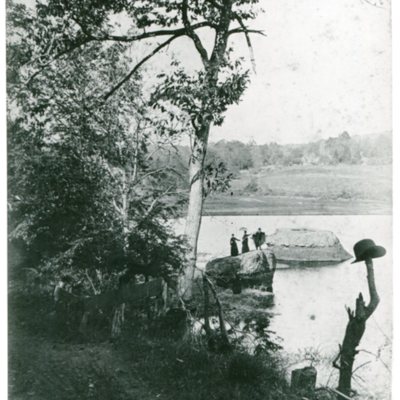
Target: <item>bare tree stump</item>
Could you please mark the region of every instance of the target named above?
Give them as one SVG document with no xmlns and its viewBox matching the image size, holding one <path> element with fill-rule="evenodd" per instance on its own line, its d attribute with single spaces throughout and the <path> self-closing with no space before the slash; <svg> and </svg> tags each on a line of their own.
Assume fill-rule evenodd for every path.
<svg viewBox="0 0 400 400">
<path fill-rule="evenodd" d="M 372 259 L 367 259 L 365 262 L 367 270 L 367 276 L 370 298 L 369 306 L 366 306 L 361 292 L 356 300 L 356 307 L 354 312 L 347 306 L 347 311 L 349 319 L 346 329 L 342 345 L 339 345 L 339 353 L 332 365 L 339 370 L 339 372 L 338 399 L 343 400 L 349 397 L 352 393 L 351 382 L 355 357 L 358 353 L 357 348 L 364 333 L 367 319 L 370 317 L 377 307 L 380 301 L 375 284 L 373 264 Z M 340 359 L 340 364 L 337 363 Z"/>
</svg>

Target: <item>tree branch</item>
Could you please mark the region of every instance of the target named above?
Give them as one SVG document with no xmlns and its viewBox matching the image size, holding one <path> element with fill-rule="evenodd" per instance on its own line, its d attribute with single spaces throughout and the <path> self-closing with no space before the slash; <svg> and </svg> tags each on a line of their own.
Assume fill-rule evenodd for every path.
<svg viewBox="0 0 400 400">
<path fill-rule="evenodd" d="M 106 169 L 109 173 L 112 178 L 115 179 L 115 175 L 110 166 L 108 162 L 106 161 L 104 161 L 103 165 L 104 165 Z"/>
<path fill-rule="evenodd" d="M 212 65 L 217 65 L 223 59 L 225 50 L 226 50 L 228 38 L 229 38 L 229 28 L 231 21 L 232 4 L 232 0 L 223 0 L 223 8 L 221 9 L 218 27 L 216 28 L 216 32 L 213 50 L 210 58 L 210 62 Z M 215 67 L 211 69 L 215 69 Z M 214 73 L 215 76 L 215 70 Z"/>
<path fill-rule="evenodd" d="M 173 187 L 174 186 L 171 186 L 167 188 L 167 190 L 162 193 L 156 198 L 154 199 L 143 217 L 143 219 L 147 218 L 154 209 L 158 202 L 159 202 L 160 198 L 168 194 L 170 194 L 169 193 Z"/>
<path fill-rule="evenodd" d="M 205 0 L 209 3 L 215 7 L 220 10 L 223 9 L 224 6 L 216 1 L 214 0 Z"/>
<path fill-rule="evenodd" d="M 381 362 L 384 366 L 389 372 L 391 371 L 390 367 L 383 361 L 379 354 L 376 354 L 367 350 L 361 349 L 357 351 L 359 352 L 363 352 L 372 355 L 377 359 L 381 361 Z"/>
<path fill-rule="evenodd" d="M 203 281 L 204 301 L 204 326 L 207 337 L 210 338 L 211 336 L 211 330 L 209 318 L 209 300 L 208 283 L 203 273 Z"/>
<path fill-rule="evenodd" d="M 367 365 L 371 363 L 371 361 L 367 361 L 365 362 L 357 367 L 357 368 L 354 369 L 352 373 L 355 374 L 356 371 Z"/>
<path fill-rule="evenodd" d="M 328 389 L 339 396 L 338 398 L 341 398 L 347 400 L 353 400 L 352 398 L 346 395 L 338 390 L 333 388 L 330 388 Z"/>
<path fill-rule="evenodd" d="M 374 7 L 383 9 L 385 8 L 383 4 L 385 3 L 382 0 L 378 1 L 364 0 L 360 0 Z"/>
<path fill-rule="evenodd" d="M 92 39 L 86 38 L 86 39 L 79 41 L 70 47 L 56 54 L 52 59 L 47 62 L 43 64 L 40 64 L 40 68 L 29 77 L 23 84 L 28 85 L 35 77 L 41 73 L 51 64 L 58 59 L 67 54 L 68 54 L 78 48 L 92 41 Z"/>
<path fill-rule="evenodd" d="M 188 16 L 188 2 L 187 0 L 183 0 L 182 5 L 182 19 L 185 29 L 186 34 L 191 38 L 194 43 L 196 48 L 200 55 L 204 66 L 207 66 L 209 61 L 207 52 L 201 41 L 199 37 L 195 32 L 189 21 Z"/>
<path fill-rule="evenodd" d="M 338 354 L 333 361 L 332 364 L 333 367 L 339 370 L 341 369 L 338 363 L 339 360 L 341 356 L 342 350 L 340 343 L 339 346 L 339 350 Z"/>
<path fill-rule="evenodd" d="M 250 54 L 250 58 L 252 65 L 254 73 L 256 74 L 256 67 L 254 53 L 250 38 L 249 32 L 243 21 L 239 15 L 236 15 L 235 17 L 239 24 L 242 29 L 245 36 L 246 40 L 249 50 Z"/>
<path fill-rule="evenodd" d="M 103 36 L 90 36 L 91 40 L 100 41 L 108 41 L 131 42 L 137 41 L 148 38 L 152 38 L 162 36 L 181 36 L 188 33 L 186 27 L 181 28 L 166 30 L 165 29 L 141 33 L 141 34 L 129 36 L 123 35 L 111 35 L 107 34 Z M 192 25 L 190 25 L 190 30 L 193 31 L 200 28 L 207 27 L 214 27 L 214 25 L 207 21 L 203 21 Z"/>
<path fill-rule="evenodd" d="M 113 35 L 105 34 L 102 36 L 95 36 L 85 28 L 85 27 L 77 18 L 73 19 L 80 28 L 85 37 L 79 40 L 68 48 L 59 52 L 50 60 L 44 64 L 40 64 L 40 69 L 32 74 L 25 83 L 26 85 L 44 70 L 52 63 L 63 56 L 88 43 L 94 41 L 107 41 L 130 42 L 139 41 L 143 39 L 152 38 L 162 36 L 181 36 L 188 33 L 186 27 L 174 29 L 162 29 L 129 36 L 123 35 Z M 203 21 L 198 23 L 197 23 L 190 26 L 190 30 L 193 31 L 200 28 L 207 27 L 216 27 L 208 21 Z"/>
<path fill-rule="evenodd" d="M 232 29 L 228 31 L 228 35 L 234 34 L 237 33 L 250 33 L 259 34 L 266 37 L 267 35 L 262 30 L 250 29 L 243 30 L 243 29 L 238 27 L 233 29 Z"/>
<path fill-rule="evenodd" d="M 228 335 L 226 330 L 225 323 L 223 315 L 222 306 L 220 302 L 214 285 L 210 279 L 209 279 L 205 273 L 203 273 L 203 278 L 204 280 L 208 285 L 214 297 L 217 307 L 221 333 L 221 336 L 226 345 L 228 346 L 230 345 Z"/>
<path fill-rule="evenodd" d="M 139 178 L 138 177 L 138 181 L 140 181 L 148 177 L 149 176 L 155 175 L 155 174 L 166 171 L 170 171 L 172 172 L 181 178 L 184 179 L 184 177 L 177 171 L 174 168 L 170 167 L 163 167 L 149 172 L 143 175 Z"/>
<path fill-rule="evenodd" d="M 115 209 L 118 213 L 122 215 L 123 213 L 122 209 L 117 205 L 115 199 L 112 199 L 112 203 Z"/>
<path fill-rule="evenodd" d="M 88 270 L 85 270 L 85 274 L 93 290 L 95 295 L 99 294 L 99 292 L 95 287 L 92 280 L 89 275 L 87 271 Z"/>
<path fill-rule="evenodd" d="M 183 35 L 182 33 L 181 35 L 177 35 L 173 36 L 161 44 L 156 47 L 152 52 L 145 57 L 137 64 L 135 66 L 122 80 L 107 93 L 103 96 L 104 101 L 105 101 L 111 96 L 125 83 L 135 74 L 142 65 L 161 50 L 165 47 L 169 45 L 172 41 L 179 37 Z"/>
<path fill-rule="evenodd" d="M 138 171 L 139 153 L 139 138 L 140 120 L 135 131 L 135 141 L 134 160 L 134 167 L 132 175 L 132 181 L 135 182 L 137 178 Z"/>
</svg>

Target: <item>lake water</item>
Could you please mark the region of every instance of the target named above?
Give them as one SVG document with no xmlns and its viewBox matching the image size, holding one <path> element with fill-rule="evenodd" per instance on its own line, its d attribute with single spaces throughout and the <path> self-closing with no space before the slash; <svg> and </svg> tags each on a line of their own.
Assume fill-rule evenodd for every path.
<svg viewBox="0 0 400 400">
<path fill-rule="evenodd" d="M 358 391 L 362 399 L 386 400 L 390 398 L 390 379 L 392 335 L 392 261 L 391 216 L 225 216 L 203 217 L 199 241 L 199 266 L 204 265 L 210 258 L 229 255 L 229 238 L 233 232 L 240 238 L 242 234 L 240 227 L 246 227 L 250 233 L 260 227 L 269 235 L 279 228 L 304 228 L 329 230 L 336 234 L 343 245 L 351 254 L 354 243 L 364 238 L 370 238 L 387 249 L 387 255 L 375 261 L 375 274 L 377 289 L 381 299 L 378 308 L 368 321 L 366 330 L 359 347 L 362 351 L 356 357 L 355 368 L 361 366 L 357 371 L 353 380 L 353 388 Z M 337 381 L 337 371 L 330 366 L 338 350 L 338 344 L 342 342 L 348 320 L 345 305 L 354 309 L 356 298 L 361 291 L 368 302 L 369 300 L 365 263 L 352 264 L 350 260 L 340 264 L 309 267 L 287 267 L 279 264 L 274 279 L 275 304 L 272 311 L 274 315 L 270 327 L 282 339 L 283 355 L 292 369 L 311 364 L 305 358 L 314 358 L 314 364 L 318 371 L 318 384 L 336 387 Z M 182 230 L 182 224 L 178 224 L 178 230 Z"/>
</svg>

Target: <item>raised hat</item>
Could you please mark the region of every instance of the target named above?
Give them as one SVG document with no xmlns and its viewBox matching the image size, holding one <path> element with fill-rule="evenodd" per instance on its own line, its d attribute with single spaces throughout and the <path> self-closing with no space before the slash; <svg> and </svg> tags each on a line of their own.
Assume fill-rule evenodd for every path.
<svg viewBox="0 0 400 400">
<path fill-rule="evenodd" d="M 385 248 L 381 246 L 375 245 L 374 241 L 370 239 L 363 239 L 355 244 L 354 247 L 355 260 L 352 263 L 363 261 L 367 258 L 378 258 L 384 256 L 386 252 Z"/>
</svg>

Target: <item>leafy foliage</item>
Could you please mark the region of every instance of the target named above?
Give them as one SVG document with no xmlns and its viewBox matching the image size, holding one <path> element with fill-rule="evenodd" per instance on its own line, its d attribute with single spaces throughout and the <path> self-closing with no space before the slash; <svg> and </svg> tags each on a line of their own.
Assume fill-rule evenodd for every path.
<svg viewBox="0 0 400 400">
<path fill-rule="evenodd" d="M 157 87 L 152 99 L 154 106 L 162 109 L 166 108 L 165 103 L 170 103 L 177 107 L 189 116 L 195 131 L 201 128 L 205 122 L 221 125 L 223 121 L 223 113 L 227 110 L 228 106 L 239 102 L 240 98 L 247 86 L 249 81 L 249 72 L 241 68 L 241 59 L 234 62 L 225 61 L 221 66 L 221 77 L 218 83 L 214 86 L 210 85 L 206 71 L 199 71 L 193 75 L 189 75 L 182 67 L 176 69 L 168 76 L 161 74 L 157 77 L 163 78 L 163 83 Z"/>
<path fill-rule="evenodd" d="M 39 38 L 36 28 L 52 28 L 51 20 L 25 26 L 31 12 L 25 7 L 18 5 L 10 10 L 19 38 L 13 37 L 9 42 L 11 57 L 8 89 L 10 98 L 9 145 L 9 178 L 10 238 L 13 244 L 24 256 L 18 268 L 38 267 L 46 280 L 52 280 L 62 274 L 69 274 L 89 288 L 88 276 L 101 291 L 117 284 L 119 275 L 128 271 L 156 275 L 170 275 L 180 268 L 184 260 L 184 242 L 173 234 L 171 226 L 166 222 L 176 214 L 184 200 L 169 183 L 169 169 L 152 169 L 149 147 L 154 151 L 178 131 L 169 122 L 162 113 L 155 113 L 148 105 L 141 88 L 141 79 L 138 74 L 107 102 L 102 101 L 101 93 L 123 74 L 132 60 L 128 55 L 126 45 L 117 43 L 110 45 L 96 42 L 88 45 L 85 52 L 73 52 L 67 60 L 61 58 L 54 61 L 32 79 L 33 65 L 24 66 L 25 60 L 30 59 L 37 50 L 38 42 L 31 43 L 29 37 Z"/>
<path fill-rule="evenodd" d="M 385 164 L 391 163 L 392 156 L 391 151 L 391 137 L 390 133 L 375 134 L 364 136 L 355 136 L 345 132 L 337 136 L 309 143 L 294 145 L 281 145 L 273 142 L 268 144 L 259 145 L 252 143 L 244 144 L 238 141 L 220 141 L 216 143 L 211 143 L 209 147 L 208 159 L 223 159 L 229 171 L 235 174 L 239 171 L 266 166 L 322 165 Z"/>
<path fill-rule="evenodd" d="M 252 356 L 247 353 L 236 353 L 232 358 L 229 364 L 227 373 L 228 377 L 232 382 L 249 383 L 255 383 L 261 379 L 266 375 L 267 371 L 266 367 L 261 360 Z"/>
<path fill-rule="evenodd" d="M 346 131 L 337 136 L 305 144 L 293 145 L 280 145 L 273 143 L 253 147 L 254 158 L 258 157 L 258 164 L 265 165 L 287 166 L 292 165 L 325 165 L 348 164 L 360 164 L 364 163 L 371 164 L 377 163 L 384 164 L 391 162 L 391 139 L 389 134 L 370 135 L 365 137 L 351 136 Z"/>
<path fill-rule="evenodd" d="M 224 163 L 220 162 L 217 166 L 215 163 L 211 163 L 207 164 L 204 168 L 205 174 L 203 186 L 203 192 L 205 198 L 212 193 L 219 192 L 224 192 L 228 190 L 230 186 L 230 182 L 233 175 L 227 171 L 227 169 Z"/>
<path fill-rule="evenodd" d="M 246 145 L 241 142 L 237 141 L 225 141 L 223 140 L 216 143 L 210 144 L 210 150 L 208 156 L 209 159 L 218 159 L 222 160 L 226 163 L 227 167 L 232 173 L 237 174 L 241 170 L 248 170 L 254 166 L 253 154 L 253 149 L 251 145 Z"/>
</svg>

